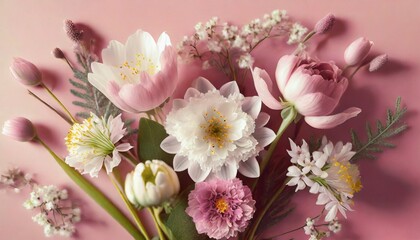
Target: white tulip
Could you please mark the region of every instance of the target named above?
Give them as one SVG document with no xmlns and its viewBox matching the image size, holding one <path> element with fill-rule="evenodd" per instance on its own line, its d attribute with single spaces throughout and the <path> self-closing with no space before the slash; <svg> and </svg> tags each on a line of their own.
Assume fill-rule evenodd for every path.
<svg viewBox="0 0 420 240">
<path fill-rule="evenodd" d="M 179 193 L 180 187 L 179 179 L 173 169 L 163 161 L 159 160 L 154 160 L 143 163 L 139 163 L 133 171 L 127 174 L 125 182 L 125 192 L 129 201 L 136 206 L 150 207 L 151 206 L 158 206 L 174 197 Z"/>
</svg>

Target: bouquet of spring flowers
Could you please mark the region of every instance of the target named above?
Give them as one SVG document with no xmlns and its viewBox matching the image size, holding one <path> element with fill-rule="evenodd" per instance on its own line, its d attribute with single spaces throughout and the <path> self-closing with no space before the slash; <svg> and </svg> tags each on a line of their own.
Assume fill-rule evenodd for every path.
<svg viewBox="0 0 420 240">
<path fill-rule="evenodd" d="M 77 63 L 72 62 L 60 48 L 53 51 L 55 57 L 64 61 L 74 73 L 70 91 L 75 97 L 73 103 L 83 109 L 75 114 L 71 113 L 47 85 L 43 81 L 41 73 L 35 65 L 21 58 L 16 58 L 10 68 L 14 77 L 28 88 L 39 86 L 46 90 L 61 108 L 56 108 L 29 90 L 30 94 L 69 124 L 68 134 L 63 142 L 68 150 L 67 156 L 60 156 L 37 134 L 36 127 L 28 119 L 20 117 L 5 121 L 2 134 L 23 142 L 33 141 L 42 145 L 70 178 L 92 198 L 136 239 L 262 239 L 266 229 L 283 220 L 292 209 L 289 203 L 294 192 L 306 190 L 318 196 L 315 205 L 322 205 L 319 215 L 307 218 L 303 226 L 292 231 L 304 230 L 310 240 L 326 238 L 342 229 L 338 219 L 358 207 L 353 207 L 353 196 L 363 188 L 357 160 L 374 158 L 376 153 L 393 146 L 387 139 L 404 131 L 407 127 L 401 120 L 406 110 L 397 98 L 395 109 L 388 110 L 384 121 L 378 120 L 374 129 L 368 122 L 365 137 L 361 137 L 354 131 L 350 131 L 351 142 L 332 142 L 325 135 L 314 136 L 306 140 L 297 139 L 304 123 L 315 129 L 331 129 L 358 115 L 362 109 L 352 106 L 341 112 L 335 110 L 352 79 L 359 70 L 378 71 L 387 62 L 387 55 L 368 56 L 373 43 L 365 38 L 357 38 L 344 51 L 345 66 L 316 58 L 310 50 L 312 38 L 328 34 L 335 22 L 335 15 L 329 14 L 317 22 L 311 30 L 294 21 L 283 11 L 276 10 L 243 26 L 220 22 L 217 17 L 196 25 L 194 33 L 186 37 L 175 47 L 167 33 L 162 33 L 156 41 L 148 32 L 139 30 L 129 36 L 125 44 L 112 40 L 99 57 L 93 51 L 94 41 L 76 24 L 69 20 L 65 20 L 65 31 L 74 44 Z M 80 219 L 83 207 L 72 204 L 66 190 L 47 185 L 38 185 L 32 177 L 18 169 L 12 169 L 2 175 L 0 184 L 18 190 L 31 187 L 30 197 L 24 204 L 25 208 L 40 210 L 32 219 L 43 227 L 46 235 L 72 236 Z M 267 72 L 253 57 L 253 50 L 269 38 L 296 46 L 295 51 L 279 58 L 275 72 Z M 218 79 L 196 78 L 183 93 L 182 99 L 174 97 L 175 90 L 182 91 L 178 71 L 181 66 L 196 65 L 201 64 L 203 72 L 213 68 L 222 73 Z M 130 215 L 126 214 L 88 179 L 98 177 L 101 171 L 106 172 Z M 156 232 L 146 228 L 139 211 L 146 211 L 155 224 Z M 290 231 L 270 238 L 284 235 Z"/>
</svg>

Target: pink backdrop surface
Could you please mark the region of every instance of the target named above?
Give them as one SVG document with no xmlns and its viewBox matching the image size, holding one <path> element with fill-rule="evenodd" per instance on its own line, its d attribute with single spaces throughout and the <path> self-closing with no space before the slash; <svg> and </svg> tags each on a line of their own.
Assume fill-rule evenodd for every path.
<svg viewBox="0 0 420 240">
<path fill-rule="evenodd" d="M 33 62 L 41 69 L 48 85 L 70 107 L 72 98 L 68 91 L 69 85 L 67 79 L 73 76 L 64 63 L 55 59 L 50 53 L 53 48 L 59 47 L 69 54 L 73 46 L 62 30 L 63 19 L 70 19 L 91 28 L 99 37 L 99 45 L 104 48 L 108 41 L 114 39 L 125 42 L 126 38 L 137 29 L 147 30 L 156 38 L 164 30 L 170 35 L 173 43 L 179 42 L 183 36 L 192 32 L 195 23 L 205 21 L 214 16 L 237 23 L 246 23 L 275 9 L 286 9 L 293 18 L 310 27 L 320 18 L 331 11 L 339 19 L 329 38 L 323 40 L 316 54 L 322 59 L 332 59 L 343 65 L 342 53 L 349 42 L 360 36 L 364 36 L 375 42 L 374 53 L 388 53 L 391 59 L 385 69 L 373 74 L 361 73 L 354 79 L 339 108 L 343 109 L 350 106 L 358 106 L 364 110 L 358 117 L 327 133 L 334 140 L 349 140 L 348 129 L 354 128 L 362 132 L 366 120 L 372 121 L 382 118 L 387 107 L 392 107 L 397 96 L 403 96 L 403 104 L 410 109 L 405 121 L 412 127 L 405 134 L 392 140 L 398 145 L 397 149 L 388 150 L 375 161 L 361 161 L 361 171 L 364 188 L 355 198 L 354 212 L 350 212 L 348 220 L 343 221 L 343 231 L 333 239 L 365 240 L 378 239 L 420 239 L 420 161 L 418 157 L 420 129 L 419 124 L 420 57 L 418 25 L 420 21 L 420 2 L 416 0 L 396 1 L 392 0 L 350 1 L 305 0 L 285 1 L 214 0 L 210 1 L 114 1 L 110 0 L 98 1 L 58 1 L 54 0 L 28 1 L 2 0 L 0 4 L 0 76 L 2 83 L 0 90 L 0 123 L 15 116 L 23 116 L 32 120 L 40 130 L 41 136 L 63 156 L 66 152 L 62 142 L 68 130 L 68 125 L 29 96 L 24 88 L 13 80 L 8 68 L 14 56 L 20 56 Z M 72 183 L 48 154 L 39 145 L 14 142 L 2 135 L 0 139 L 0 171 L 16 166 L 33 173 L 40 184 L 53 184 L 69 188 L 71 197 L 77 200 L 83 211 L 83 222 L 78 225 L 78 233 L 74 239 L 130 239 L 129 235 L 110 217 Z M 26 210 L 21 206 L 28 193 L 17 194 L 0 192 L 0 239 L 44 239 L 41 228 L 31 221 L 31 217 L 34 213 Z M 294 196 L 293 204 L 297 207 L 287 220 L 271 229 L 271 233 L 280 233 L 301 225 L 308 216 L 312 216 L 321 210 L 315 205 L 316 197 L 301 191 Z M 268 52 L 256 51 L 256 65 L 267 69 L 272 76 L 277 59 L 284 54 L 290 53 L 292 49 L 277 49 L 269 43 L 261 48 L 272 49 Z M 110 195 L 115 202 L 121 203 L 106 177 L 102 175 L 93 182 Z M 308 239 L 302 232 L 288 235 L 283 238 Z M 39 89 L 34 89 L 36 93 L 48 100 L 47 95 Z"/>
</svg>

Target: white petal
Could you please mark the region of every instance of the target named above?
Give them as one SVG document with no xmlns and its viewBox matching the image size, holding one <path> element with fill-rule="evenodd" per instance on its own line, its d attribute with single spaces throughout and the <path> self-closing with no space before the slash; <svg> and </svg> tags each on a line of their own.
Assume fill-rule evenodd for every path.
<svg viewBox="0 0 420 240">
<path fill-rule="evenodd" d="M 220 170 L 217 174 L 220 178 L 227 180 L 235 178 L 237 174 L 237 169 L 238 171 L 236 164 L 229 163 L 224 165 L 223 165 Z"/>
<path fill-rule="evenodd" d="M 256 119 L 257 118 L 259 113 L 260 113 L 262 103 L 259 97 L 253 96 L 255 97 L 246 97 L 242 105 L 242 110 L 247 113 L 254 119 Z"/>
<path fill-rule="evenodd" d="M 210 169 L 206 170 L 207 171 L 202 170 L 198 163 L 197 163 L 193 162 L 195 163 L 190 163 L 189 168 L 188 166 L 188 171 L 189 175 L 195 183 L 196 182 L 200 182 L 204 181 L 209 174 L 210 173 Z"/>
<path fill-rule="evenodd" d="M 136 205 L 138 204 L 134 195 L 133 188 L 133 181 L 132 176 L 133 174 L 131 172 L 126 175 L 126 177 L 124 186 L 125 192 L 127 197 L 130 202 Z"/>
<path fill-rule="evenodd" d="M 286 185 L 290 186 L 294 186 L 298 184 L 299 178 L 298 177 L 294 177 L 293 179 L 292 177 Z"/>
<path fill-rule="evenodd" d="M 162 149 L 166 152 L 171 154 L 175 154 L 176 153 L 180 150 L 181 146 L 180 142 L 177 141 L 176 137 L 172 136 L 168 136 L 162 141 L 160 145 L 161 149 Z"/>
<path fill-rule="evenodd" d="M 128 143 L 121 143 L 123 144 L 118 144 L 120 145 L 116 146 L 115 150 L 116 148 L 118 152 L 125 152 L 131 149 L 132 148 L 134 148 Z"/>
<path fill-rule="evenodd" d="M 104 64 L 114 66 L 118 66 L 122 65 L 123 62 L 125 62 L 125 48 L 124 44 L 114 40 L 113 40 L 109 43 L 108 47 L 103 50 L 102 51 L 102 59 Z"/>
<path fill-rule="evenodd" d="M 174 99 L 172 105 L 172 111 L 174 111 L 180 109 L 184 107 L 189 103 L 183 99 Z"/>
<path fill-rule="evenodd" d="M 250 178 L 256 178 L 260 176 L 260 168 L 258 163 L 255 157 L 253 158 L 251 158 L 244 162 L 242 160 L 239 164 L 239 172 L 243 175 Z"/>
<path fill-rule="evenodd" d="M 260 128 L 266 125 L 268 122 L 270 118 L 270 115 L 264 112 L 260 112 L 260 113 L 255 121 L 256 128 Z"/>
<path fill-rule="evenodd" d="M 210 81 L 205 78 L 201 77 L 198 77 L 193 84 L 194 88 L 196 88 L 199 92 L 203 93 L 207 93 L 207 92 L 215 89 L 215 88 L 210 82 Z"/>
<path fill-rule="evenodd" d="M 173 166 L 175 171 L 183 171 L 187 169 L 189 165 L 189 162 L 188 157 L 177 154 L 174 158 L 173 161 Z"/>
<path fill-rule="evenodd" d="M 163 32 L 160 36 L 157 42 L 157 45 L 159 53 L 162 53 L 164 50 L 166 46 L 171 46 L 171 41 L 167 33 L 166 35 L 166 32 Z"/>
<path fill-rule="evenodd" d="M 337 205 L 334 205 L 329 211 L 325 218 L 325 221 L 328 222 L 332 221 L 334 218 L 335 220 L 335 218 L 337 214 Z"/>
<path fill-rule="evenodd" d="M 142 54 L 147 58 L 145 59 L 150 59 L 153 63 L 157 63 L 158 61 L 158 51 L 156 43 L 150 33 L 140 30 L 138 30 L 138 31 L 130 36 L 129 37 L 126 43 L 126 60 L 136 62 L 136 55 L 138 54 Z"/>
<path fill-rule="evenodd" d="M 236 82 L 237 81 L 232 81 L 225 84 L 221 87 L 219 91 L 220 91 L 221 95 L 227 98 L 231 95 L 235 93 L 239 93 L 239 88 Z"/>
<path fill-rule="evenodd" d="M 268 128 L 264 127 L 262 128 L 256 129 L 253 135 L 256 140 L 258 141 L 258 145 L 262 147 L 264 147 L 271 143 L 276 137 L 276 135 L 273 130 L 272 130 Z"/>
<path fill-rule="evenodd" d="M 189 100 L 189 98 L 193 97 L 197 97 L 201 94 L 200 93 L 197 89 L 193 88 L 188 88 L 184 96 L 185 101 L 186 100 Z"/>
</svg>

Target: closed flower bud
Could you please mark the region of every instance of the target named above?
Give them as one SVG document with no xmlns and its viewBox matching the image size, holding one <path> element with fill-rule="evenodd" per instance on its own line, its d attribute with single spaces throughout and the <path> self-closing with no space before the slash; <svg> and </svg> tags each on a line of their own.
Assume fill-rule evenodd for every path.
<svg viewBox="0 0 420 240">
<path fill-rule="evenodd" d="M 65 56 L 61 49 L 57 48 L 56 48 L 52 51 L 52 55 L 53 54 L 55 58 L 61 59 L 65 59 Z"/>
<path fill-rule="evenodd" d="M 36 86 L 40 84 L 42 80 L 41 72 L 39 70 L 34 64 L 21 58 L 15 58 L 12 63 L 13 64 L 9 67 L 13 75 L 16 79 L 17 80 L 24 85 L 31 86 Z"/>
<path fill-rule="evenodd" d="M 387 54 L 383 54 L 374 58 L 369 64 L 369 72 L 373 72 L 376 71 L 382 67 L 388 60 L 388 56 Z"/>
<path fill-rule="evenodd" d="M 35 138 L 36 134 L 36 130 L 31 121 L 25 118 L 21 117 L 17 117 L 6 121 L 3 126 L 2 133 L 2 134 L 7 136 L 13 139 L 18 141 L 25 142 L 30 141 Z"/>
<path fill-rule="evenodd" d="M 364 37 L 360 37 L 351 43 L 346 49 L 344 53 L 344 57 L 345 61 L 348 66 L 354 66 L 360 64 L 368 54 L 373 44 L 373 42 L 368 40 Z"/>
<path fill-rule="evenodd" d="M 151 206 L 158 206 L 174 197 L 179 193 L 180 187 L 179 179 L 173 169 L 161 160 L 154 160 L 143 163 L 139 163 L 136 167 L 133 172 L 127 174 L 125 182 L 125 192 L 129 201 L 136 206 L 150 207 Z"/>
<path fill-rule="evenodd" d="M 333 26 L 335 22 L 335 16 L 332 14 L 330 13 L 317 22 L 314 28 L 314 32 L 317 34 L 323 34 L 329 31 Z"/>
</svg>

